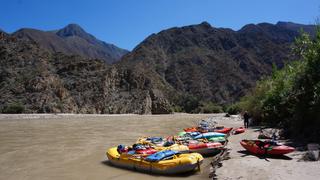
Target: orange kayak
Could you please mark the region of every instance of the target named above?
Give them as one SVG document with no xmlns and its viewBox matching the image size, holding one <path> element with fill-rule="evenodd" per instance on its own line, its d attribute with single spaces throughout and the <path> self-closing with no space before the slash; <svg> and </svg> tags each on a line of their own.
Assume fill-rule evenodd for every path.
<svg viewBox="0 0 320 180">
<path fill-rule="evenodd" d="M 198 131 L 196 127 L 191 127 L 189 128 L 185 128 L 184 131 L 187 132 L 197 132 Z"/>
</svg>

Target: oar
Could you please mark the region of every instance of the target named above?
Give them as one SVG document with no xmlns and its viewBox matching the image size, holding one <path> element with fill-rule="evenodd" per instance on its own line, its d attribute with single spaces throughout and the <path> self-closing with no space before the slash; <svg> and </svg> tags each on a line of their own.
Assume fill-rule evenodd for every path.
<svg viewBox="0 0 320 180">
<path fill-rule="evenodd" d="M 197 162 L 198 171 L 201 172 L 201 168 L 199 167 L 201 167 L 200 164 L 199 158 L 198 157 Z"/>
</svg>

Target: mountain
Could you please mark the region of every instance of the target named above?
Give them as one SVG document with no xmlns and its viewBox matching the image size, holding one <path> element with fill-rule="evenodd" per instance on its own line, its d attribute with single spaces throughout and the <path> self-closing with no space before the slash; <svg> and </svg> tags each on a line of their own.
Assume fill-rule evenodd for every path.
<svg viewBox="0 0 320 180">
<path fill-rule="evenodd" d="M 75 44 L 93 44 L 98 41 L 92 35 L 88 34 L 76 25 L 70 25 L 62 30 L 47 32 L 31 29 L 23 29 L 11 35 L 0 33 L 0 111 L 6 112 L 19 106 L 23 106 L 26 112 L 32 113 L 36 112 L 95 113 L 127 113 L 152 114 L 168 113 L 172 112 L 172 107 L 189 106 L 189 113 L 201 104 L 212 102 L 222 105 L 233 103 L 248 92 L 262 77 L 270 74 L 274 65 L 280 68 L 287 62 L 293 59 L 290 55 L 292 43 L 299 34 L 298 30 L 302 28 L 314 35 L 313 26 L 281 22 L 274 24 L 265 23 L 255 24 L 249 24 L 237 31 L 230 29 L 213 27 L 206 22 L 200 24 L 171 28 L 149 36 L 143 41 L 131 52 L 124 55 L 120 61 L 110 65 L 99 59 L 91 59 L 77 55 L 68 55 L 63 50 L 71 52 L 73 48 L 80 48 Z"/>
<path fill-rule="evenodd" d="M 24 28 L 17 31 L 12 35 L 25 40 L 29 40 L 37 42 L 41 47 L 51 52 L 61 52 L 65 54 L 72 55 L 78 55 L 82 56 L 86 58 L 97 59 L 101 59 L 108 63 L 113 63 L 119 60 L 124 54 L 128 53 L 128 51 L 117 47 L 113 44 L 109 44 L 97 39 L 92 35 L 84 31 L 79 25 L 74 24 L 70 24 L 65 27 L 59 30 L 51 31 L 43 31 L 34 29 Z"/>
<path fill-rule="evenodd" d="M 59 112 L 70 113 L 136 113 L 140 114 L 159 113 L 166 113 L 170 112 L 169 102 L 163 98 L 162 93 L 154 90 L 150 86 L 150 80 L 143 74 L 126 69 L 118 69 L 108 65 L 101 60 L 95 59 L 87 59 L 80 56 L 71 55 L 65 55 L 61 53 L 54 53 L 43 50 L 36 42 L 27 41 L 2 33 L 0 33 L 0 105 L 0 111 L 5 112 L 11 112 L 18 108 L 22 108 L 25 113 L 55 113 Z"/>
<path fill-rule="evenodd" d="M 153 82 L 161 86 L 169 87 L 170 91 L 166 95 L 171 102 L 176 103 L 186 94 L 193 96 L 201 101 L 212 101 L 219 104 L 229 104 L 236 101 L 248 92 L 255 84 L 262 77 L 271 73 L 273 64 L 279 68 L 283 67 L 286 62 L 291 60 L 290 55 L 291 45 L 295 37 L 299 35 L 298 29 L 302 28 L 308 31 L 314 30 L 315 26 L 308 26 L 291 23 L 280 22 L 274 25 L 269 23 L 251 24 L 245 26 L 238 31 L 224 28 L 216 28 L 205 22 L 200 24 L 176 28 L 171 28 L 149 36 L 119 62 L 123 66 L 130 67 L 138 71 L 142 71 L 150 77 L 155 78 Z"/>
</svg>

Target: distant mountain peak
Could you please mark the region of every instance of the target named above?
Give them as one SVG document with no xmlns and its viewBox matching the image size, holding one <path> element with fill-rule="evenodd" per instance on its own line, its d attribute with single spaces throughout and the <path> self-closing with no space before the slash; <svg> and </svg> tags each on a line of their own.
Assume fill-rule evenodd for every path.
<svg viewBox="0 0 320 180">
<path fill-rule="evenodd" d="M 199 24 L 202 26 L 209 27 L 213 27 L 206 21 L 204 21 Z"/>
<path fill-rule="evenodd" d="M 50 31 L 43 31 L 35 29 L 25 28 L 19 30 L 13 33 L 14 36 L 20 38 L 34 41 L 39 44 L 42 48 L 46 49 L 52 52 L 62 52 L 68 55 L 78 55 L 89 58 L 97 59 L 101 59 L 108 63 L 112 63 L 117 61 L 125 54 L 129 51 L 116 47 L 115 45 L 104 42 L 96 38 L 92 35 L 86 32 L 82 27 L 77 24 L 68 24 L 68 25 L 61 29 Z"/>
<path fill-rule="evenodd" d="M 71 23 L 69 24 L 64 28 L 71 28 L 78 29 L 76 28 L 81 29 L 82 29 L 81 26 L 75 23 Z"/>
<path fill-rule="evenodd" d="M 69 24 L 63 28 L 57 31 L 56 34 L 62 37 L 75 36 L 84 37 L 88 36 L 88 32 L 87 34 L 86 32 L 82 27 L 77 24 L 71 23 L 73 24 Z"/>
</svg>

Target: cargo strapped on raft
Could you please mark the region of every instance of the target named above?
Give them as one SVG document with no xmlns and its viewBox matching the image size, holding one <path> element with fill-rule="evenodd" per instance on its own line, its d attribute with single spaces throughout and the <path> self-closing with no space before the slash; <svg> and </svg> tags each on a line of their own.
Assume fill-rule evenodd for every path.
<svg viewBox="0 0 320 180">
<path fill-rule="evenodd" d="M 164 150 L 166 151 L 161 151 L 154 154 L 150 155 L 145 158 L 145 160 L 151 162 L 155 162 L 163 160 L 172 158 L 174 155 L 179 154 L 181 154 L 177 151 L 169 150 Z"/>
</svg>

